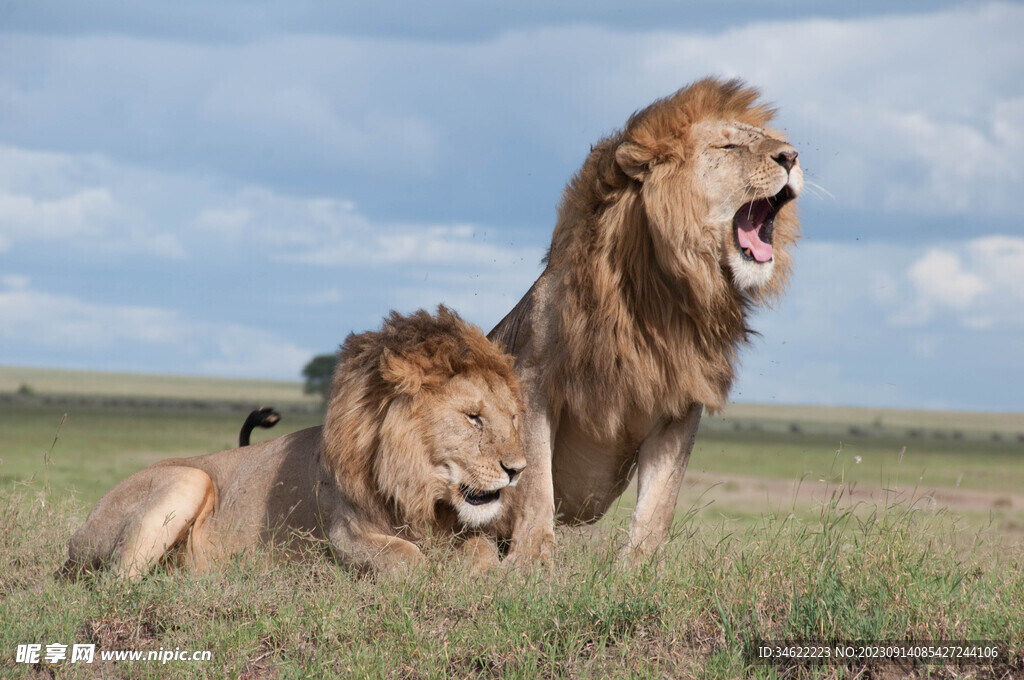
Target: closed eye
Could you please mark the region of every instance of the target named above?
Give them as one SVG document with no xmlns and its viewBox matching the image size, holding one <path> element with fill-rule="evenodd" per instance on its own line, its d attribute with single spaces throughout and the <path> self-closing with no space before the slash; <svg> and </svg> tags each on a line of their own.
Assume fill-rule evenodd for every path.
<svg viewBox="0 0 1024 680">
<path fill-rule="evenodd" d="M 725 150 L 733 149 L 738 148 L 737 145 L 733 144 L 728 144 L 721 146 L 717 147 L 717 148 Z"/>
<path fill-rule="evenodd" d="M 479 428 L 483 428 L 483 422 L 482 418 L 479 414 L 473 413 L 466 414 L 467 418 L 475 427 Z"/>
</svg>

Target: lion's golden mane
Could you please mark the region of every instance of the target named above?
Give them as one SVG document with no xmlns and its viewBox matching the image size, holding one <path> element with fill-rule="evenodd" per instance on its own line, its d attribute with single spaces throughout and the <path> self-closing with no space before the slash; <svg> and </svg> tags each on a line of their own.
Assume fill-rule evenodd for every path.
<svg viewBox="0 0 1024 680">
<path fill-rule="evenodd" d="M 702 403 L 714 413 L 725 405 L 734 377 L 738 346 L 752 334 L 744 318 L 751 306 L 777 298 L 786 286 L 792 265 L 789 249 L 799 237 L 799 223 L 794 206 L 785 206 L 775 220 L 775 274 L 768 285 L 753 292 L 736 288 L 702 226 L 709 206 L 699 199 L 691 172 L 669 186 L 657 187 L 657 174 L 642 183 L 622 170 L 620 147 L 635 149 L 632 162 L 653 165 L 675 160 L 687 174 L 688 132 L 695 122 L 708 119 L 734 120 L 764 129 L 774 115 L 773 108 L 756 104 L 759 92 L 736 81 L 705 80 L 632 114 L 624 129 L 596 143 L 583 166 L 566 186 L 547 259 L 547 269 L 560 272 L 566 283 L 558 308 L 558 342 L 552 344 L 545 385 L 556 411 L 565 405 L 586 430 L 610 434 L 621 429 L 621 416 L 632 410 L 682 414 L 691 403 Z M 664 227 L 652 224 L 652 213 Z"/>
<path fill-rule="evenodd" d="M 482 380 L 494 391 L 506 390 L 518 406 L 522 400 L 521 389 L 513 370 L 513 359 L 447 307 L 440 306 L 435 317 L 422 310 L 404 317 L 393 311 L 380 331 L 350 335 L 343 344 L 335 373 L 325 419 L 320 457 L 351 501 L 387 523 L 407 523 L 416 534 L 452 521 L 451 513 L 438 514 L 439 481 L 431 472 L 431 449 L 447 442 L 427 441 L 419 433 L 385 417 L 397 399 L 411 399 L 411 410 L 429 419 L 439 391 L 455 375 Z"/>
</svg>

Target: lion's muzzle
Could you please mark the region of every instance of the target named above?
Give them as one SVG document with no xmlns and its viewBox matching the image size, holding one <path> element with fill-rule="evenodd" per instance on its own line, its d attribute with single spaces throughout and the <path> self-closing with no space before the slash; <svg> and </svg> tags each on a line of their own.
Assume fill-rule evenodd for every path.
<svg viewBox="0 0 1024 680">
<path fill-rule="evenodd" d="M 797 197 L 803 184 L 802 173 L 797 162 L 798 152 L 793 149 L 787 149 L 772 157 L 787 173 L 786 184 L 774 195 L 753 200 L 741 206 L 734 216 L 733 221 L 735 243 L 744 260 L 759 263 L 769 263 L 773 257 L 773 247 L 772 243 L 775 217 L 783 206 Z"/>
</svg>

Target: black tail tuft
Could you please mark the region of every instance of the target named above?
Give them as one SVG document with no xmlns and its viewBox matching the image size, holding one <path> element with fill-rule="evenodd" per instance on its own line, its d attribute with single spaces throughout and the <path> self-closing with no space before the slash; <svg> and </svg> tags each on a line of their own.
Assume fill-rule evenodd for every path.
<svg viewBox="0 0 1024 680">
<path fill-rule="evenodd" d="M 248 416 L 241 429 L 239 436 L 239 446 L 244 447 L 250 445 L 250 436 L 252 431 L 255 427 L 270 428 L 277 424 L 281 417 L 279 413 L 271 407 L 265 406 L 252 411 Z"/>
</svg>

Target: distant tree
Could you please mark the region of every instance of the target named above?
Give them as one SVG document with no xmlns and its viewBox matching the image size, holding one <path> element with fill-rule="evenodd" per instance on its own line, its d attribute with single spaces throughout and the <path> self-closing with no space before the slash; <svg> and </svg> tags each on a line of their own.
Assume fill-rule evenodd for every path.
<svg viewBox="0 0 1024 680">
<path fill-rule="evenodd" d="M 335 354 L 316 355 L 308 362 L 302 370 L 302 374 L 305 379 L 304 392 L 308 394 L 320 394 L 326 402 L 329 394 L 332 376 L 339 357 Z"/>
</svg>

